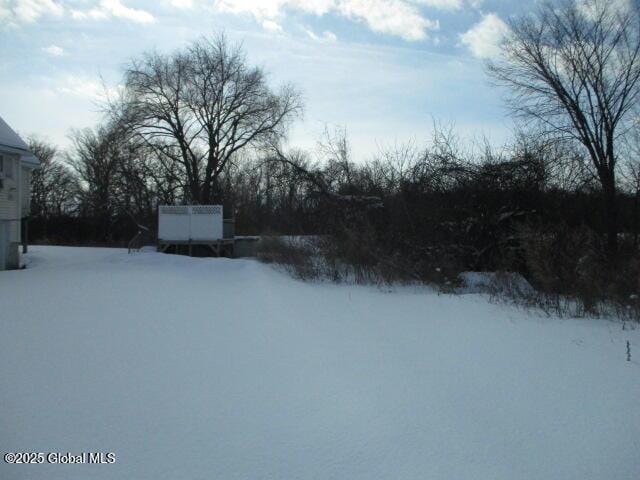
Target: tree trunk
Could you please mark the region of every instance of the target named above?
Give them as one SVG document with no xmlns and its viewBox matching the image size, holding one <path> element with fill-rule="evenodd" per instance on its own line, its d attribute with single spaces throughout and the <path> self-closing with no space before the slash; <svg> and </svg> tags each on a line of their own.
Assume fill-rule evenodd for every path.
<svg viewBox="0 0 640 480">
<path fill-rule="evenodd" d="M 617 198 L 615 184 L 615 180 L 608 175 L 607 177 L 603 182 L 605 225 L 607 236 L 607 247 L 610 254 L 614 254 L 617 253 L 618 245 L 618 217 Z"/>
<path fill-rule="evenodd" d="M 633 219 L 634 244 L 634 248 L 638 248 L 639 230 L 639 224 L 640 192 L 640 185 L 636 182 L 636 190 L 634 198 Z"/>
<path fill-rule="evenodd" d="M 191 179 L 189 183 L 189 192 L 190 196 L 189 203 L 196 204 L 202 204 L 201 197 L 201 189 L 197 179 Z"/>
</svg>

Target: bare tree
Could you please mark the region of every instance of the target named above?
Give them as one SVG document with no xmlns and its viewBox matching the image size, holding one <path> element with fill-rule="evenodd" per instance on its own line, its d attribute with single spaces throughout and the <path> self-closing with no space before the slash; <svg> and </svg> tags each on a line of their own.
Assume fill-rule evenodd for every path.
<svg viewBox="0 0 640 480">
<path fill-rule="evenodd" d="M 28 140 L 29 149 L 40 161 L 40 167 L 32 172 L 31 185 L 31 215 L 44 218 L 46 227 L 46 219 L 52 215 L 61 215 L 75 200 L 78 190 L 78 185 L 76 179 L 66 165 L 59 161 L 56 147 L 46 141 L 32 135 Z"/>
<path fill-rule="evenodd" d="M 81 184 L 81 207 L 86 215 L 92 216 L 96 220 L 97 234 L 101 240 L 109 240 L 111 233 L 111 225 L 116 212 L 119 199 L 118 189 L 122 142 L 119 129 L 110 125 L 100 125 L 95 130 L 89 129 L 74 131 L 70 135 L 73 145 L 66 155 L 67 161 L 74 170 Z"/>
<path fill-rule="evenodd" d="M 614 253 L 617 248 L 618 214 L 616 191 L 617 143 L 628 127 L 629 113 L 638 99 L 638 84 L 640 77 L 640 17 L 637 3 L 632 1 L 622 8 L 619 2 L 609 2 L 605 0 L 568 0 L 560 4 L 543 3 L 535 13 L 510 22 L 511 32 L 502 45 L 503 58 L 488 65 L 488 71 L 497 82 L 510 88 L 513 93 L 511 106 L 517 113 L 537 120 L 554 133 L 575 139 L 585 148 L 602 188 L 609 250 Z"/>
<path fill-rule="evenodd" d="M 202 38 L 183 50 L 170 55 L 150 53 L 131 63 L 125 71 L 124 99 L 117 114 L 127 122 L 132 131 L 158 152 L 171 168 L 178 164 L 184 179 L 184 188 L 189 200 L 198 203 L 207 203 L 211 201 L 217 179 L 233 157 L 248 147 L 255 147 L 282 137 L 290 120 L 301 111 L 301 102 L 298 94 L 292 86 L 286 85 L 276 92 L 270 88 L 264 70 L 249 66 L 241 46 L 229 44 L 224 35 L 211 40 Z"/>
</svg>

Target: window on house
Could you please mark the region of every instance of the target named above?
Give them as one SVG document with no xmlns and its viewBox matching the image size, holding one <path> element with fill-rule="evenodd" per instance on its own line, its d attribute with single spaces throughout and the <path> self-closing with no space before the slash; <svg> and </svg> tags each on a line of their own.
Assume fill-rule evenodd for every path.
<svg viewBox="0 0 640 480">
<path fill-rule="evenodd" d="M 5 178 L 12 178 L 13 176 L 13 163 L 10 158 L 0 156 L 0 173 L 3 173 Z"/>
</svg>

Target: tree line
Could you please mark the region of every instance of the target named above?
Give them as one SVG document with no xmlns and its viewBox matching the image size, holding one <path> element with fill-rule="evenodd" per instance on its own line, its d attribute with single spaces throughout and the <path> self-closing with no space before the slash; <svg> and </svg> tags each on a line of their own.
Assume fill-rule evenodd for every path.
<svg viewBox="0 0 640 480">
<path fill-rule="evenodd" d="M 534 12 L 511 20 L 500 58 L 487 64 L 488 76 L 511 92 L 510 104 L 519 128 L 509 145 L 467 144 L 459 139 L 453 127 L 436 125 L 427 145 L 408 144 L 383 149 L 367 161 L 353 160 L 346 128 L 327 128 L 314 151 L 303 151 L 287 144 L 287 130 L 303 111 L 301 96 L 293 85 L 270 86 L 264 69 L 250 66 L 241 46 L 230 43 L 225 37 L 203 38 L 172 54 L 152 52 L 131 61 L 123 72 L 123 88 L 106 104 L 104 121 L 95 128 L 71 132 L 72 146 L 61 154 L 41 139 L 30 138 L 31 147 L 44 166 L 33 175 L 32 239 L 62 243 L 123 244 L 143 225 L 154 231 L 159 204 L 220 203 L 235 220 L 239 234 L 319 234 L 334 238 L 330 253 L 341 262 L 395 272 L 413 279 L 455 278 L 449 271 L 506 269 L 520 272 L 548 291 L 564 292 L 576 283 L 593 296 L 632 295 L 637 290 L 640 189 L 638 103 L 640 72 L 640 13 L 634 1 L 625 6 L 600 0 L 570 0 L 540 4 Z"/>
</svg>

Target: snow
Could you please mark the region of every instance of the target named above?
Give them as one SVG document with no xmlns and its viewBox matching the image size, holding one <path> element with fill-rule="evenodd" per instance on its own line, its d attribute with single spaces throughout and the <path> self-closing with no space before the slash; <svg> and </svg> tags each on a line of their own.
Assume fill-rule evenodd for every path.
<svg viewBox="0 0 640 480">
<path fill-rule="evenodd" d="M 254 260 L 194 259 L 145 251 L 131 255 L 116 249 L 33 247 L 26 270 L 0 273 L 0 452 L 116 452 L 115 465 L 0 465 L 0 479 L 18 479 L 353 479 L 636 479 L 640 470 L 640 332 L 612 321 L 541 318 L 504 305 L 493 305 L 480 295 L 446 296 L 412 287 L 385 291 L 373 288 L 298 282 Z M 626 341 L 631 343 L 632 361 L 626 361 Z"/>
<path fill-rule="evenodd" d="M 531 285 L 522 275 L 512 272 L 485 272 L 469 271 L 460 273 L 459 278 L 462 282 L 461 286 L 458 290 L 459 293 L 486 293 L 490 292 L 503 293 L 518 293 L 521 295 L 531 295 L 535 293 L 535 289 Z"/>
</svg>

